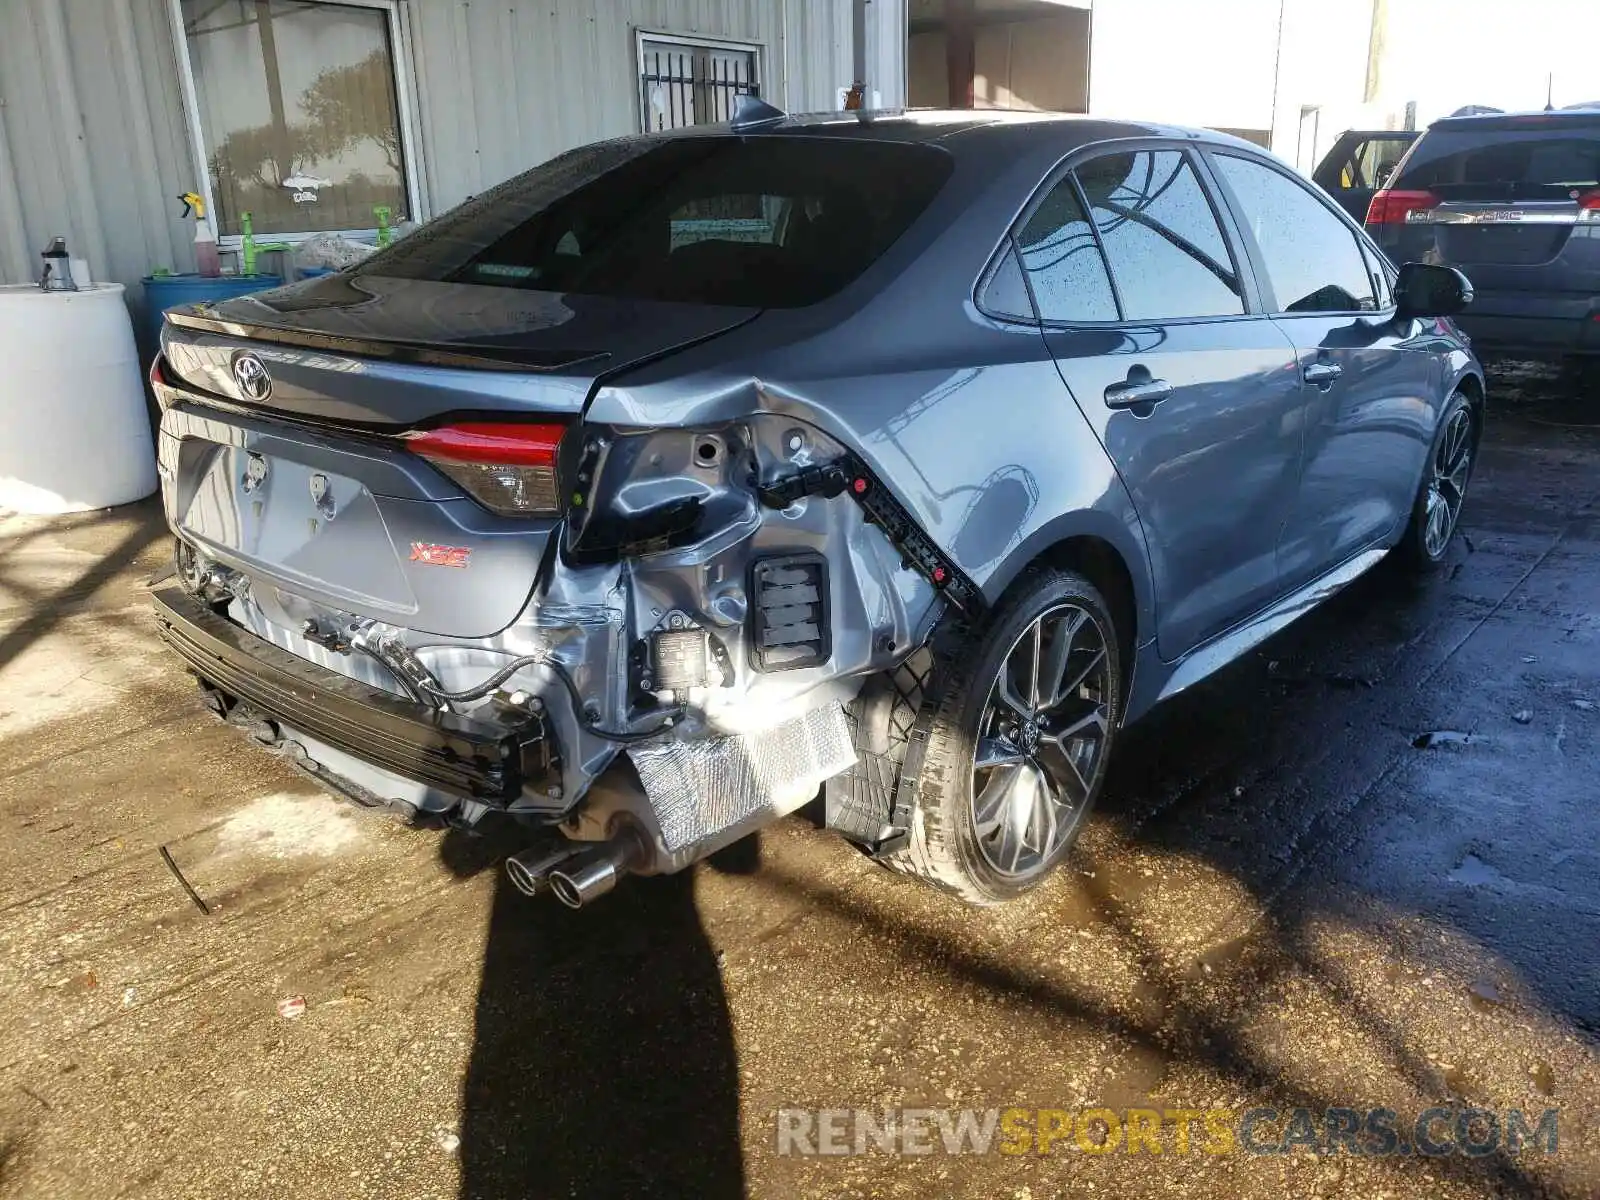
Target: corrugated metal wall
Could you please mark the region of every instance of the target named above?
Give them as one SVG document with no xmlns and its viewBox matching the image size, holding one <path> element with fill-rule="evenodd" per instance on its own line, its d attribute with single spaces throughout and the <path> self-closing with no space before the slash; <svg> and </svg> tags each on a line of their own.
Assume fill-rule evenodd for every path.
<svg viewBox="0 0 1600 1200">
<path fill-rule="evenodd" d="M 88 258 L 97 277 L 132 282 L 159 265 L 183 270 L 192 264 L 192 228 L 185 227 L 175 195 L 195 185 L 165 3 L 151 0 L 0 0 L 0 282 L 21 282 L 36 276 L 41 248 L 54 234 L 66 235 L 75 254 Z"/>
<path fill-rule="evenodd" d="M 764 95 L 793 112 L 833 108 L 836 88 L 851 83 L 850 0 L 402 0 L 411 37 L 425 204 L 434 212 L 573 145 L 639 128 L 634 29 L 701 35 L 760 44 Z M 97 277 L 132 284 L 156 267 L 192 270 L 192 228 L 180 219 L 176 195 L 196 184 L 165 0 L 0 0 L 0 282 L 19 282 L 35 277 L 39 251 L 53 234 L 66 234 L 75 253 L 87 256 Z M 904 0 L 873 0 L 869 36 L 875 88 L 887 105 L 904 96 Z M 128 297 L 137 309 L 142 300 L 135 285 Z"/>
<path fill-rule="evenodd" d="M 436 212 L 562 150 L 599 138 L 639 130 L 635 29 L 751 42 L 762 46 L 763 94 L 791 112 L 836 108 L 835 89 L 851 83 L 850 0 L 591 0 L 587 3 L 530 3 L 522 0 L 412 0 L 411 13 L 429 198 Z M 873 81 L 887 104 L 903 97 L 903 0 L 874 0 L 878 77 Z"/>
</svg>

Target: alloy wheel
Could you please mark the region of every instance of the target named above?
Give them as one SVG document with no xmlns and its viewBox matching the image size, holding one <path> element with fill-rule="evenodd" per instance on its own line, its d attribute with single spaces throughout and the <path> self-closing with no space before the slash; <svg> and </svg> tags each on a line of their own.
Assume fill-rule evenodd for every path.
<svg viewBox="0 0 1600 1200">
<path fill-rule="evenodd" d="M 1110 660 L 1102 627 L 1086 609 L 1070 602 L 1052 606 L 1024 630 L 1003 658 L 980 719 L 972 772 L 972 816 L 978 848 L 991 867 L 1005 876 L 1027 876 L 1046 868 L 1082 822 L 1104 765 L 1112 718 Z"/>
<path fill-rule="evenodd" d="M 1424 547 L 1431 559 L 1442 554 L 1457 524 L 1472 464 L 1472 419 L 1470 411 L 1465 406 L 1455 409 L 1434 453 L 1425 504 Z"/>
</svg>

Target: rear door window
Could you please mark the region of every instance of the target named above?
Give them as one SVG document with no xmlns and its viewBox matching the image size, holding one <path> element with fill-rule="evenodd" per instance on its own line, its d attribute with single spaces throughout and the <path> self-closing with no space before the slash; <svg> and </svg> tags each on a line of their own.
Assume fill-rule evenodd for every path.
<svg viewBox="0 0 1600 1200">
<path fill-rule="evenodd" d="M 1101 155 L 1073 169 L 1088 205 L 1127 321 L 1234 315 L 1245 312 L 1242 286 L 1217 218 L 1191 164 L 1181 151 L 1157 150 Z"/>
<path fill-rule="evenodd" d="M 1351 152 L 1339 165 L 1337 185 L 1342 189 L 1373 190 L 1383 187 L 1388 180 L 1413 139 L 1374 136 L 1356 143 Z"/>
<path fill-rule="evenodd" d="M 1017 238 L 1023 264 L 1041 319 L 1053 322 L 1116 321 L 1119 315 L 1116 299 L 1095 234 L 1069 174 L 1057 182 L 1024 224 Z"/>
<path fill-rule="evenodd" d="M 1310 188 L 1267 164 L 1220 152 L 1213 157 L 1220 173 L 1234 194 L 1241 219 L 1258 247 L 1276 303 L 1276 311 L 1289 313 L 1367 311 L 1376 309 L 1375 286 L 1356 236 Z"/>
<path fill-rule="evenodd" d="M 562 156 L 473 199 L 366 261 L 363 271 L 377 275 L 625 298 L 775 308 L 811 305 L 839 291 L 881 257 L 926 208 L 951 174 L 951 157 L 940 148 L 906 143 L 767 135 L 759 138 L 705 136 L 601 143 Z"/>
</svg>

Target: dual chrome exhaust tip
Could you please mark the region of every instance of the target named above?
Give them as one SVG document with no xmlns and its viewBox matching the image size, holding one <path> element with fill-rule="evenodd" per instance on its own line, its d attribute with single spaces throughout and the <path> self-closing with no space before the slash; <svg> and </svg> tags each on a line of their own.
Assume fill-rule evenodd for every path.
<svg viewBox="0 0 1600 1200">
<path fill-rule="evenodd" d="M 610 892 L 622 877 L 636 868 L 644 856 L 637 837 L 632 831 L 624 831 L 606 842 L 563 846 L 555 850 L 535 849 L 507 858 L 505 865 L 507 875 L 515 888 L 533 898 L 548 890 L 564 906 L 577 909 Z"/>
</svg>

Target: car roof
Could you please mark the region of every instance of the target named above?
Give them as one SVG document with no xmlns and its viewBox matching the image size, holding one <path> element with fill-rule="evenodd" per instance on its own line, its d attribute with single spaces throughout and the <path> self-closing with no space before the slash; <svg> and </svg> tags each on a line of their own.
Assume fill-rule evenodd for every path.
<svg viewBox="0 0 1600 1200">
<path fill-rule="evenodd" d="M 1114 120 L 1080 114 L 995 110 L 883 109 L 790 114 L 737 132 L 758 136 L 810 136 L 906 143 L 933 143 L 957 153 L 961 144 L 992 140 L 1038 139 L 1066 149 L 1101 141 L 1129 138 L 1169 138 L 1191 140 L 1263 152 L 1259 145 L 1218 130 L 1131 120 Z M 732 133 L 731 125 L 724 123 L 668 131 L 664 136 L 701 136 Z"/>
<path fill-rule="evenodd" d="M 1548 129 L 1574 125 L 1592 126 L 1600 125 L 1600 112 L 1593 109 L 1574 108 L 1569 109 L 1537 111 L 1518 113 L 1491 113 L 1443 118 L 1429 125 L 1429 131 L 1475 131 Z"/>
</svg>

